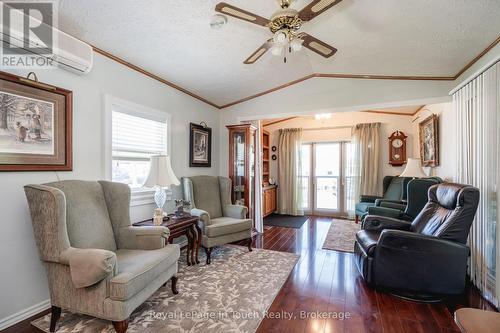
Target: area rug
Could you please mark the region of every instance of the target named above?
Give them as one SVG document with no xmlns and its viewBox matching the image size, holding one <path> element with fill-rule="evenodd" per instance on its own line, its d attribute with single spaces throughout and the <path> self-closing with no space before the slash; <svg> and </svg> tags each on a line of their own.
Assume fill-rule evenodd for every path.
<svg viewBox="0 0 500 333">
<path fill-rule="evenodd" d="M 334 219 L 331 223 L 330 227 L 323 245 L 323 249 L 340 251 L 345 252 L 353 252 L 356 232 L 360 230 L 360 224 L 356 224 L 354 221 L 346 220 Z"/>
<path fill-rule="evenodd" d="M 307 216 L 294 216 L 288 215 L 272 214 L 263 219 L 264 225 L 269 226 L 283 227 L 290 228 L 301 228 L 302 226 L 308 218 Z"/>
<path fill-rule="evenodd" d="M 169 282 L 167 287 L 162 287 L 131 315 L 128 333 L 143 332 L 147 333 L 168 332 L 255 332 L 267 310 L 298 260 L 298 256 L 290 253 L 258 249 L 248 253 L 247 248 L 233 245 L 228 245 L 214 249 L 212 253 L 212 263 L 207 266 L 202 255 L 199 265 L 187 266 L 185 262 L 185 255 L 181 255 L 178 277 L 179 295 L 172 295 Z M 57 330 L 58 333 L 110 333 L 115 332 L 110 322 L 87 316 L 68 313 L 63 311 Z M 31 322 L 33 325 L 49 333 L 50 314 Z"/>
</svg>

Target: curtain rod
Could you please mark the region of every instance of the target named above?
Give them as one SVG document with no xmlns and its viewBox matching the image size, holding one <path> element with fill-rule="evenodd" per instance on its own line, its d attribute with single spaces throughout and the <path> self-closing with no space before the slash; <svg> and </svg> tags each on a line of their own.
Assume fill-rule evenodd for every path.
<svg viewBox="0 0 500 333">
<path fill-rule="evenodd" d="M 349 128 L 350 129 L 354 126 L 335 126 L 331 127 L 325 127 L 307 128 L 303 128 L 303 131 L 318 130 L 330 130 L 341 129 L 345 129 Z"/>
<path fill-rule="evenodd" d="M 449 95 L 452 95 L 465 86 L 474 80 L 488 70 L 499 62 L 500 62 L 500 55 L 494 58 L 494 59 L 487 63 L 475 72 L 460 83 L 453 89 L 449 92 Z"/>
</svg>

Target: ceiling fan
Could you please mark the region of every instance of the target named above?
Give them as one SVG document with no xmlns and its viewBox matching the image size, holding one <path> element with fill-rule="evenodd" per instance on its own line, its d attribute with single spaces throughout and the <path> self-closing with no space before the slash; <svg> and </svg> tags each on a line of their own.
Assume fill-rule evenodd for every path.
<svg viewBox="0 0 500 333">
<path fill-rule="evenodd" d="M 328 58 L 334 55 L 337 51 L 337 49 L 318 39 L 304 32 L 300 32 L 303 23 L 310 21 L 314 18 L 343 0 L 314 0 L 302 10 L 298 11 L 290 7 L 295 0 L 276 0 L 281 8 L 272 15 L 270 19 L 265 18 L 223 2 L 217 4 L 215 8 L 217 12 L 268 28 L 273 33 L 273 37 L 269 39 L 244 61 L 245 64 L 253 64 L 269 50 L 275 55 L 282 55 L 286 64 L 286 54 L 295 51 L 299 51 L 303 46 L 323 57 Z"/>
</svg>

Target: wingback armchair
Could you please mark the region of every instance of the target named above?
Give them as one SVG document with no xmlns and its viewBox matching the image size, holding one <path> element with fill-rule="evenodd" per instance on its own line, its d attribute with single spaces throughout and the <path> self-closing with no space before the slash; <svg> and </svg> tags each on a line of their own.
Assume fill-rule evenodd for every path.
<svg viewBox="0 0 500 333">
<path fill-rule="evenodd" d="M 205 250 L 207 256 L 206 263 L 210 265 L 212 248 L 221 245 L 242 240 L 247 240 L 248 251 L 252 251 L 252 240 L 251 236 L 253 224 L 252 220 L 247 218 L 248 209 L 244 206 L 238 205 L 233 205 L 231 201 L 231 193 L 232 183 L 230 178 L 210 176 L 194 176 L 192 177 L 183 177 L 182 180 L 184 199 L 191 202 L 191 214 L 199 217 L 201 225 L 202 235 L 202 244 Z"/>
<path fill-rule="evenodd" d="M 165 245 L 170 231 L 164 226 L 132 227 L 129 212 L 130 206 L 130 188 L 124 184 L 102 181 L 98 182 L 71 180 L 51 183 L 43 185 L 28 185 L 24 187 L 30 210 L 36 243 L 47 273 L 52 309 L 50 331 L 54 332 L 62 309 L 112 321 L 116 331 L 120 333 L 126 332 L 130 314 L 171 278 L 173 294 L 177 293 L 176 285 L 177 279 L 178 261 L 180 253 L 178 245 Z"/>
<path fill-rule="evenodd" d="M 389 289 L 401 295 L 421 299 L 442 294 L 460 294 L 464 290 L 469 249 L 466 244 L 468 236 L 479 202 L 479 190 L 475 187 L 459 184 L 443 183 L 432 186 L 428 192 L 428 201 L 422 210 L 412 222 L 386 217 L 369 215 L 365 218 L 362 230 L 356 234 L 355 249 L 356 264 L 361 274 L 369 285 Z"/>
<path fill-rule="evenodd" d="M 409 177 L 385 176 L 383 180 L 383 196 L 366 195 L 362 194 L 360 197 L 360 201 L 355 205 L 355 215 L 356 223 L 358 223 L 359 219 L 368 213 L 369 208 L 377 205 L 380 200 L 389 201 L 395 201 L 399 202 L 402 200 L 406 200 L 407 190 L 407 185 L 409 181 L 414 178 Z"/>
</svg>

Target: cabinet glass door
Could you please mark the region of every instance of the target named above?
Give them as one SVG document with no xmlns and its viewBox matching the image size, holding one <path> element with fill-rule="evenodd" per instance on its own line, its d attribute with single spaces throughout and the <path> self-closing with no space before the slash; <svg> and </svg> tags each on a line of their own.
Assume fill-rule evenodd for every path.
<svg viewBox="0 0 500 333">
<path fill-rule="evenodd" d="M 233 203 L 237 205 L 246 205 L 245 200 L 245 181 L 245 153 L 246 155 L 245 146 L 245 132 L 234 132 L 232 137 L 234 150 L 233 154 L 234 158 L 233 171 L 234 176 L 233 183 Z"/>
</svg>

